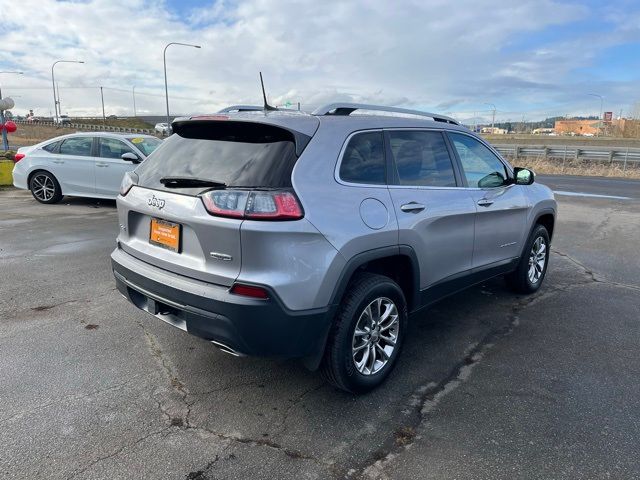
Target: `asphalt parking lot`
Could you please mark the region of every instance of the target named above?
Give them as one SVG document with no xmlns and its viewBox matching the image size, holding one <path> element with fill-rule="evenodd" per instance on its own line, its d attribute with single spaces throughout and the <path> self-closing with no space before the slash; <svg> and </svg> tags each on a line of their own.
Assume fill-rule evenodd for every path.
<svg viewBox="0 0 640 480">
<path fill-rule="evenodd" d="M 28 192 L 0 189 L 0 478 L 22 479 L 162 478 L 167 479 L 436 478 L 440 479 L 551 478 L 640 478 L 640 354 L 640 182 L 595 181 L 540 177 L 556 190 L 626 198 L 557 195 L 560 210 L 549 271 L 544 287 L 531 298 L 509 293 L 498 278 L 452 297 L 411 319 L 410 333 L 397 369 L 381 389 L 360 398 L 335 390 L 295 361 L 235 358 L 218 351 L 207 342 L 180 332 L 129 305 L 116 291 L 108 259 L 118 228 L 114 202 L 67 198 L 52 207 L 35 203 Z"/>
</svg>

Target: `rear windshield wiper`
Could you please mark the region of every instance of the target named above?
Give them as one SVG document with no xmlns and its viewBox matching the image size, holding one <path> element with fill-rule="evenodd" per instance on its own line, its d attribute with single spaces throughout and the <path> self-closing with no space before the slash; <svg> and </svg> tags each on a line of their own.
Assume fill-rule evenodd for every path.
<svg viewBox="0 0 640 480">
<path fill-rule="evenodd" d="M 161 178 L 159 182 L 168 188 L 204 188 L 208 187 L 219 188 L 226 188 L 226 184 L 222 182 L 194 177 L 188 177 L 169 176 Z"/>
</svg>

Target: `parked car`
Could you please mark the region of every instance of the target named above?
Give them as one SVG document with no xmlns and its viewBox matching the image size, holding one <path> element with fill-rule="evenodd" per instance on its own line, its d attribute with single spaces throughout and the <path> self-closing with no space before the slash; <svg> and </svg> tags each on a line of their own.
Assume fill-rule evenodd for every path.
<svg viewBox="0 0 640 480">
<path fill-rule="evenodd" d="M 169 125 L 166 123 L 157 123 L 155 126 L 155 131 L 160 134 L 164 136 L 168 135 L 170 131 Z"/>
<path fill-rule="evenodd" d="M 55 123 L 59 125 L 67 125 L 71 124 L 71 122 L 70 118 L 66 115 L 61 115 L 57 118 L 54 118 L 54 123 Z"/>
<path fill-rule="evenodd" d="M 301 357 L 310 369 L 320 368 L 326 379 L 341 389 L 359 393 L 378 386 L 394 368 L 407 332 L 409 316 L 448 295 L 493 277 L 504 275 L 509 285 L 522 294 L 538 291 L 546 274 L 557 206 L 551 190 L 535 182 L 532 170 L 512 167 L 493 147 L 449 117 L 415 111 L 356 104 L 331 104 L 310 114 L 286 112 L 242 112 L 174 120 L 173 133 L 147 161 L 125 175 L 117 201 L 121 228 L 111 261 L 118 290 L 134 305 L 177 328 L 203 338 L 230 354 Z M 374 114 L 349 115 L 357 110 Z"/>
<path fill-rule="evenodd" d="M 15 187 L 30 190 L 34 198 L 41 203 L 55 203 L 61 200 L 64 195 L 113 199 L 117 196 L 120 184 L 125 173 L 133 169 L 161 144 L 161 139 L 148 135 L 133 135 L 110 133 L 95 133 L 91 132 L 67 135 L 54 138 L 33 146 L 19 148 L 14 157 L 13 182 Z"/>
</svg>

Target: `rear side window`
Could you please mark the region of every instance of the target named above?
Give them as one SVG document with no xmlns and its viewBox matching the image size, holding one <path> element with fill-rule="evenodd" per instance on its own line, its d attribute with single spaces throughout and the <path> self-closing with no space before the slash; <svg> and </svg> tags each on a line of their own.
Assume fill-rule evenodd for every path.
<svg viewBox="0 0 640 480">
<path fill-rule="evenodd" d="M 340 179 L 346 182 L 354 183 L 373 184 L 386 184 L 386 178 L 384 152 L 384 145 L 382 131 L 376 132 L 365 132 L 354 135 L 350 140 L 344 152 L 340 167 L 339 174 Z"/>
<path fill-rule="evenodd" d="M 139 184 L 146 187 L 162 190 L 179 191 L 183 193 L 197 194 L 204 189 L 182 188 L 167 188 L 159 181 L 165 177 L 189 177 L 220 182 L 228 186 L 245 187 L 288 188 L 292 186 L 291 174 L 297 159 L 294 134 L 280 127 L 257 123 L 241 122 L 207 121 L 188 123 L 182 126 L 159 146 L 136 170 L 139 177 Z"/>
<path fill-rule="evenodd" d="M 433 131 L 395 131 L 389 131 L 390 146 L 393 155 L 400 185 L 429 186 L 456 187 L 456 182 L 452 162 L 442 133 Z"/>
<path fill-rule="evenodd" d="M 60 147 L 59 154 L 82 156 L 91 156 L 93 137 L 74 137 L 73 138 L 69 138 L 63 141 Z"/>
<path fill-rule="evenodd" d="M 41 148 L 44 150 L 51 153 L 55 152 L 57 150 L 58 146 L 61 142 L 59 141 L 57 142 L 53 142 Z"/>
</svg>

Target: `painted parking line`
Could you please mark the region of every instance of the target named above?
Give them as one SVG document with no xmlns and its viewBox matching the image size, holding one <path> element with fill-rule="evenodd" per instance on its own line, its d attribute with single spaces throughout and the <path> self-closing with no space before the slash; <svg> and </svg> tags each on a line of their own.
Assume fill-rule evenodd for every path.
<svg viewBox="0 0 640 480">
<path fill-rule="evenodd" d="M 577 192 L 563 191 L 554 190 L 553 193 L 558 195 L 571 196 L 585 197 L 598 198 L 612 199 L 623 200 L 633 200 L 633 197 L 619 196 L 611 195 L 593 194 L 581 192 Z"/>
</svg>

